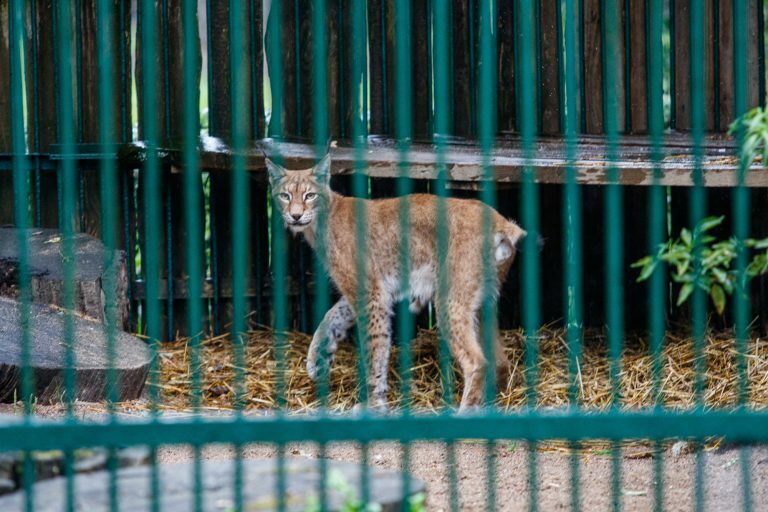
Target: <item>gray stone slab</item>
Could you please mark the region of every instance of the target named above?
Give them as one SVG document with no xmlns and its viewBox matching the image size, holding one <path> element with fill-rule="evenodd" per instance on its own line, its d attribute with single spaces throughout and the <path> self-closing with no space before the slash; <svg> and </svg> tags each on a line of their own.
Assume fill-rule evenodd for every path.
<svg viewBox="0 0 768 512">
<path fill-rule="evenodd" d="M 306 459 L 285 459 L 285 497 L 286 509 L 292 511 L 317 510 L 320 480 L 319 461 Z M 242 490 L 246 511 L 275 510 L 277 506 L 276 493 L 277 461 L 273 459 L 243 461 L 243 481 Z M 194 509 L 195 501 L 193 463 L 158 465 L 161 510 L 165 512 L 187 512 Z M 227 512 L 234 510 L 234 461 L 205 461 L 202 466 L 203 476 L 203 510 Z M 330 510 L 342 510 L 343 506 L 360 499 L 360 468 L 357 464 L 332 461 L 327 461 L 329 480 L 326 486 L 327 503 Z M 150 510 L 152 501 L 151 490 L 151 469 L 147 466 L 122 469 L 117 472 L 120 509 L 132 511 Z M 75 479 L 75 510 L 81 512 L 107 512 L 109 508 L 109 472 L 100 472 L 77 475 Z M 369 488 L 370 504 L 379 504 L 382 511 L 399 511 L 403 500 L 402 477 L 400 473 L 369 467 L 370 484 Z M 35 484 L 35 507 L 37 512 L 61 512 L 66 504 L 66 480 L 61 477 Z M 0 510 L 23 510 L 24 490 L 0 497 Z M 408 497 L 425 491 L 424 482 L 412 479 Z"/>
</svg>

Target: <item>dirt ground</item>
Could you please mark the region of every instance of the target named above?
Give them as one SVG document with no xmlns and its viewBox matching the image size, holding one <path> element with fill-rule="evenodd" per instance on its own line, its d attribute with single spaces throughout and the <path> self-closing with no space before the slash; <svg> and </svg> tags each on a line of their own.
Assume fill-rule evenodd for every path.
<svg viewBox="0 0 768 512">
<path fill-rule="evenodd" d="M 703 452 L 705 484 L 704 510 L 713 511 L 742 510 L 741 466 L 739 460 L 740 448 L 731 447 Z M 521 511 L 528 510 L 531 488 L 528 482 L 529 449 L 521 443 L 506 442 L 496 445 L 496 510 Z M 482 443 L 466 441 L 456 444 L 455 455 L 459 511 L 485 510 L 487 506 L 486 476 L 487 472 L 486 446 Z M 431 511 L 450 510 L 450 479 L 448 471 L 446 445 L 439 443 L 418 443 L 411 446 L 411 473 L 427 483 L 427 508 Z M 571 497 L 571 460 L 567 453 L 537 452 L 539 510 L 569 510 Z M 664 459 L 664 511 L 694 511 L 695 454 L 672 455 L 667 453 Z M 621 498 L 622 511 L 653 511 L 655 489 L 653 472 L 654 460 L 650 457 L 636 459 L 624 457 L 622 461 Z M 611 510 L 611 456 L 591 453 L 580 456 L 581 507 L 586 511 Z M 753 511 L 768 511 L 768 446 L 747 447 Z M 394 443 L 379 443 L 370 445 L 368 459 L 370 464 L 383 468 L 397 470 L 401 468 L 401 447 Z M 349 444 L 338 444 L 328 448 L 327 457 L 336 460 L 358 462 L 361 455 L 359 447 Z M 162 450 L 159 457 L 162 462 L 180 462 L 192 459 L 192 451 L 183 447 L 170 447 Z M 288 457 L 318 458 L 318 449 L 314 445 L 289 445 L 285 450 Z M 204 460 L 231 459 L 234 454 L 230 447 L 210 446 L 203 451 Z M 248 446 L 242 455 L 247 458 L 276 457 L 275 448 L 263 446 Z"/>
<path fill-rule="evenodd" d="M 749 474 L 753 511 L 768 511 L 768 445 L 738 447 L 725 445 L 718 448 L 699 451 L 704 467 L 704 510 L 713 511 L 741 510 L 743 492 L 741 454 L 746 453 Z M 525 442 L 507 441 L 495 444 L 495 493 L 497 510 L 509 511 L 528 510 L 531 493 L 528 472 L 531 449 Z M 481 441 L 467 440 L 455 444 L 455 467 L 459 510 L 466 511 L 484 510 L 487 506 L 487 445 Z M 427 509 L 433 511 L 451 510 L 451 481 L 448 463 L 449 452 L 445 443 L 422 442 L 411 444 L 411 474 L 427 483 Z M 633 446 L 623 450 L 621 469 L 621 510 L 632 511 L 653 510 L 656 488 L 654 477 L 654 459 L 650 447 Z M 536 450 L 538 462 L 538 481 L 536 486 L 540 511 L 569 510 L 571 502 L 571 456 L 565 449 L 552 449 Z M 582 511 L 611 510 L 612 459 L 607 451 L 592 448 L 579 454 L 580 496 Z M 694 511 L 696 453 L 673 454 L 668 446 L 663 455 L 663 481 L 664 511 Z M 369 445 L 368 464 L 386 469 L 401 470 L 402 449 L 400 444 L 388 442 Z M 354 443 L 339 443 L 328 446 L 326 456 L 335 460 L 357 462 L 361 460 L 361 447 Z M 170 463 L 189 461 L 193 456 L 192 450 L 185 446 L 168 446 L 159 451 L 159 462 Z M 286 446 L 285 453 L 287 457 L 319 458 L 318 445 L 303 443 Z M 234 458 L 233 448 L 223 445 L 209 445 L 202 450 L 204 460 L 225 460 Z M 243 452 L 244 458 L 269 458 L 277 456 L 274 446 L 248 445 Z M 102 414 L 103 406 L 95 404 L 83 404 L 78 406 L 76 415 L 87 418 Z M 54 406 L 38 407 L 35 412 L 42 417 L 56 417 L 62 415 L 62 408 Z M 21 407 L 1 404 L 0 413 L 21 414 Z"/>
</svg>

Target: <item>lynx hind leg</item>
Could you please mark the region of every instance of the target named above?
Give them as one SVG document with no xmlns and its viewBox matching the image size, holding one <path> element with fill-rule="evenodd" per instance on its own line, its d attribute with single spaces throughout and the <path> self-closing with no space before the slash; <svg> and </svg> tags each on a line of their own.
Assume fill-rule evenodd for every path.
<svg viewBox="0 0 768 512">
<path fill-rule="evenodd" d="M 355 314 L 353 309 L 346 298 L 342 298 L 327 312 L 314 334 L 308 350 L 307 361 L 307 373 L 312 380 L 316 380 L 318 373 L 318 358 L 320 354 L 320 350 L 323 340 L 327 338 L 326 353 L 328 357 L 327 368 L 330 368 L 336 351 L 338 347 L 338 343 L 346 339 L 349 329 L 353 326 L 355 319 Z"/>
<path fill-rule="evenodd" d="M 464 387 L 458 412 L 466 412 L 483 404 L 484 392 L 484 381 L 487 362 L 478 339 L 476 319 L 476 312 L 470 311 L 464 305 L 455 304 L 448 306 L 448 320 L 450 327 L 450 348 L 461 369 L 464 382 Z"/>
<path fill-rule="evenodd" d="M 502 343 L 499 337 L 498 329 L 494 336 L 494 355 L 496 370 L 497 391 L 506 391 L 511 375 L 511 367 L 509 359 L 508 359 Z"/>
</svg>

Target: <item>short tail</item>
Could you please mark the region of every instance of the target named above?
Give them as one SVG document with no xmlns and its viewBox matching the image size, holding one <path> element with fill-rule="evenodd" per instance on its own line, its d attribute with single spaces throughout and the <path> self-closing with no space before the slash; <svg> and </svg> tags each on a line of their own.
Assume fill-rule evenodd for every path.
<svg viewBox="0 0 768 512">
<path fill-rule="evenodd" d="M 497 225 L 497 230 L 494 235 L 494 257 L 498 265 L 515 256 L 520 241 L 527 235 L 527 232 L 520 228 L 515 222 L 506 220 Z"/>
</svg>

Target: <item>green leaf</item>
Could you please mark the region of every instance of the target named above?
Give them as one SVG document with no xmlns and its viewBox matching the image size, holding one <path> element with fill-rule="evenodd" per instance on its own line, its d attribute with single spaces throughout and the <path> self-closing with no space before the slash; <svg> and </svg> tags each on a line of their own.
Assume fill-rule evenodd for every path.
<svg viewBox="0 0 768 512">
<path fill-rule="evenodd" d="M 678 306 L 682 305 L 690 296 L 694 290 L 694 285 L 690 282 L 683 285 L 678 296 L 677 305 Z"/>
<path fill-rule="evenodd" d="M 692 243 L 692 237 L 691 233 L 688 229 L 684 228 L 681 231 L 680 236 L 681 240 L 689 247 Z"/>
<path fill-rule="evenodd" d="M 728 274 L 723 270 L 719 268 L 714 268 L 713 267 L 712 272 L 717 281 L 722 284 L 728 281 Z"/>
<path fill-rule="evenodd" d="M 647 280 L 653 273 L 656 267 L 655 263 L 654 265 L 649 265 L 643 269 L 637 279 L 637 282 L 639 282 Z"/>
<path fill-rule="evenodd" d="M 711 216 L 707 217 L 700 222 L 697 227 L 697 231 L 702 232 L 708 231 L 713 228 L 721 224 L 725 217 L 721 216 L 717 217 Z"/>
<path fill-rule="evenodd" d="M 718 314 L 722 315 L 724 311 L 726 302 L 726 296 L 724 291 L 722 287 L 717 284 L 713 284 L 710 290 L 710 295 L 714 304 Z"/>
</svg>

